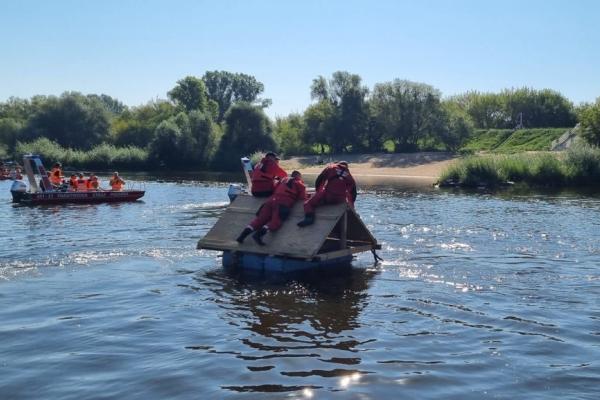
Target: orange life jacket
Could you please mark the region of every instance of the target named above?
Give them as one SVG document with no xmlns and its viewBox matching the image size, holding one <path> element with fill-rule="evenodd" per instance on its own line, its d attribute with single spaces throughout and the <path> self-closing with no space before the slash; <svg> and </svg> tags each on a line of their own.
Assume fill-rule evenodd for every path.
<svg viewBox="0 0 600 400">
<path fill-rule="evenodd" d="M 60 168 L 54 167 L 51 170 L 50 179 L 51 183 L 55 185 L 60 185 L 62 182 L 62 172 Z"/>
<path fill-rule="evenodd" d="M 86 191 L 88 188 L 87 179 L 79 178 L 77 180 L 77 190 L 80 191 Z"/>
<path fill-rule="evenodd" d="M 109 184 L 110 184 L 113 191 L 118 191 L 122 190 L 123 185 L 125 182 L 119 177 L 114 177 L 110 180 Z"/>
<path fill-rule="evenodd" d="M 283 178 L 287 176 L 287 173 L 274 161 L 265 157 L 254 168 L 251 175 L 252 192 L 264 192 L 273 191 L 276 185 L 275 178 Z"/>
</svg>

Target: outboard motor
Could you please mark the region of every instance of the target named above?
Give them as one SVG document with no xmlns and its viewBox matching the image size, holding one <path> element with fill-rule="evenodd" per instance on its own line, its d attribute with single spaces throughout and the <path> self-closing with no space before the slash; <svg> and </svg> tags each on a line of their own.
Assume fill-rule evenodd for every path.
<svg viewBox="0 0 600 400">
<path fill-rule="evenodd" d="M 13 202 L 18 203 L 25 194 L 27 190 L 27 186 L 26 185 L 23 181 L 15 180 L 11 186 L 10 190 L 13 198 Z"/>
<path fill-rule="evenodd" d="M 238 195 L 242 193 L 242 189 L 240 185 L 238 184 L 230 184 L 228 191 L 228 196 L 230 200 L 230 202 L 233 202 Z"/>
</svg>

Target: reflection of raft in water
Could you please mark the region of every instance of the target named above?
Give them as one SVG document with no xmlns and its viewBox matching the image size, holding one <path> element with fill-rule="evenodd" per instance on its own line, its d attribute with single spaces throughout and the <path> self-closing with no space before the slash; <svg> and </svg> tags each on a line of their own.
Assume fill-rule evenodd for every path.
<svg viewBox="0 0 600 400">
<path fill-rule="evenodd" d="M 345 204 L 320 206 L 317 210 L 315 224 L 300 229 L 295 223 L 304 217 L 302 202 L 296 203 L 288 219 L 279 230 L 264 237 L 265 246 L 260 246 L 252 240 L 247 240 L 241 245 L 235 239 L 253 217 L 265 199 L 239 194 L 207 234 L 198 243 L 198 249 L 223 250 L 223 265 L 227 267 L 240 266 L 247 269 L 278 272 L 291 272 L 310 268 L 323 267 L 350 263 L 354 254 L 367 251 L 376 251 L 380 246 L 356 213 Z"/>
</svg>

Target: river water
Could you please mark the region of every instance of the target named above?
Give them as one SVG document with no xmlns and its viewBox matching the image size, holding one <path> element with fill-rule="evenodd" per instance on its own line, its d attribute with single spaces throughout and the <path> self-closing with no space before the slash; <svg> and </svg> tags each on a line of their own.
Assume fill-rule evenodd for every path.
<svg viewBox="0 0 600 400">
<path fill-rule="evenodd" d="M 195 250 L 196 244 L 227 206 L 226 184 L 188 181 L 159 182 L 148 179 L 144 182 L 147 194 L 141 203 L 23 207 L 10 204 L 9 182 L 0 182 L 0 399 L 473 399 L 490 398 L 597 399 L 600 391 L 600 197 L 571 194 L 496 195 L 393 188 L 364 190 L 359 195 L 357 211 L 381 243 L 384 262 L 374 265 L 371 253 L 358 256 L 351 269 L 326 276 L 311 276 L 285 281 L 232 274 L 221 269 L 219 252 Z"/>
</svg>

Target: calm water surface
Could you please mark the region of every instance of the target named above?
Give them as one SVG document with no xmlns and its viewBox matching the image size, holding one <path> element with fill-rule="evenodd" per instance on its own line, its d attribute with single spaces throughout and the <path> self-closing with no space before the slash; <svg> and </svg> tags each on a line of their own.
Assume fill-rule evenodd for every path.
<svg viewBox="0 0 600 400">
<path fill-rule="evenodd" d="M 498 196 L 398 189 L 362 192 L 356 208 L 382 244 L 383 263 L 375 265 L 370 254 L 359 256 L 350 271 L 325 277 L 308 276 L 290 281 L 239 276 L 222 271 L 218 252 L 194 250 L 197 241 L 212 225 L 227 205 L 225 184 L 147 181 L 145 201 L 130 204 L 104 205 L 75 205 L 29 208 L 10 204 L 9 182 L 0 182 L 0 399 L 387 399 L 479 399 L 483 398 L 598 399 L 600 388 L 600 197 L 567 195 Z"/>
</svg>

